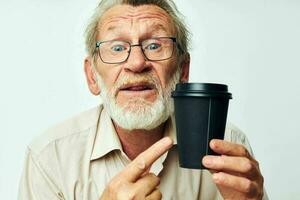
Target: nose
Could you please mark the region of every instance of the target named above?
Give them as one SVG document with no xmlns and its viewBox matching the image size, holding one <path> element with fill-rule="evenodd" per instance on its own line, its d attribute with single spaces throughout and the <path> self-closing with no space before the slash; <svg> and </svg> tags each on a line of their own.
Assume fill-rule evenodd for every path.
<svg viewBox="0 0 300 200">
<path fill-rule="evenodd" d="M 146 65 L 146 58 L 143 53 L 140 45 L 132 45 L 131 51 L 128 59 L 126 63 L 125 62 L 125 67 L 124 67 L 126 71 L 129 71 L 137 73 L 143 72 L 147 70 L 149 70 L 149 66 Z"/>
</svg>

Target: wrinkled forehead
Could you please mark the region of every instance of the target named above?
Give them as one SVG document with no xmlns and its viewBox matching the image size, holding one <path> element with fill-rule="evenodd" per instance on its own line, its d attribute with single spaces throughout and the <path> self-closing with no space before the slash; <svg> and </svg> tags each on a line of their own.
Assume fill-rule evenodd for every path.
<svg viewBox="0 0 300 200">
<path fill-rule="evenodd" d="M 161 8 L 155 5 L 145 5 L 135 6 L 127 5 L 121 4 L 123 5 L 117 5 L 107 10 L 101 18 L 98 24 L 98 31 L 105 34 L 116 31 L 124 31 L 124 29 L 129 29 L 134 27 L 132 26 L 143 26 L 149 31 L 164 32 L 168 34 L 175 34 L 175 29 L 173 21 L 169 14 Z"/>
</svg>

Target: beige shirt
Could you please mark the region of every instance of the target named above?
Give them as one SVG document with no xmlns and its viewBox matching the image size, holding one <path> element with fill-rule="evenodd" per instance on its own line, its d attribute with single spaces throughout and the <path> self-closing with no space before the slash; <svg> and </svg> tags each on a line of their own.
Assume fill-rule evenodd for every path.
<svg viewBox="0 0 300 200">
<path fill-rule="evenodd" d="M 100 197 L 108 182 L 131 161 L 124 153 L 120 142 L 113 125 L 111 119 L 101 104 L 100 106 L 85 112 L 50 129 L 38 138 L 35 139 L 28 147 L 23 175 L 20 182 L 19 195 L 19 200 L 40 200 L 73 199 L 96 200 Z M 206 170 L 198 170 L 184 169 L 179 167 L 177 148 L 174 127 L 174 121 L 172 117 L 167 123 L 165 135 L 173 138 L 174 144 L 171 149 L 153 164 L 150 171 L 161 177 L 161 182 L 159 188 L 163 195 L 163 200 L 217 200 L 222 199 L 215 185 L 212 181 L 210 173 Z M 231 126 L 227 126 L 224 139 L 245 145 L 252 154 L 250 146 L 245 136 L 237 129 Z"/>
</svg>

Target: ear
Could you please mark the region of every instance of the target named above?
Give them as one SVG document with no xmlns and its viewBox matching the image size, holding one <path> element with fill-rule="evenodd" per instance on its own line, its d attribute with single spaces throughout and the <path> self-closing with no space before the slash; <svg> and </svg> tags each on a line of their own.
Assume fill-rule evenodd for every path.
<svg viewBox="0 0 300 200">
<path fill-rule="evenodd" d="M 182 62 L 181 65 L 182 69 L 180 78 L 180 82 L 184 83 L 187 82 L 188 82 L 189 78 L 190 61 L 190 55 L 188 52 L 184 57 Z"/>
<path fill-rule="evenodd" d="M 100 93 L 100 89 L 97 83 L 96 78 L 95 70 L 93 69 L 92 62 L 90 57 L 86 57 L 84 61 L 84 69 L 86 77 L 86 78 L 90 92 L 95 95 L 99 95 Z"/>
</svg>

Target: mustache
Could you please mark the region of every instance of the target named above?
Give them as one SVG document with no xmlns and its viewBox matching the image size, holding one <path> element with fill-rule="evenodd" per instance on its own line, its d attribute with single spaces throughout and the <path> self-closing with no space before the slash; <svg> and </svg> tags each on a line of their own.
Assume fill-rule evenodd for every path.
<svg viewBox="0 0 300 200">
<path fill-rule="evenodd" d="M 114 97 L 120 90 L 128 85 L 141 84 L 152 86 L 150 87 L 157 90 L 160 88 L 159 81 L 152 73 L 142 73 L 144 74 L 127 75 L 123 76 L 117 80 L 115 84 L 112 89 L 112 93 Z"/>
</svg>

